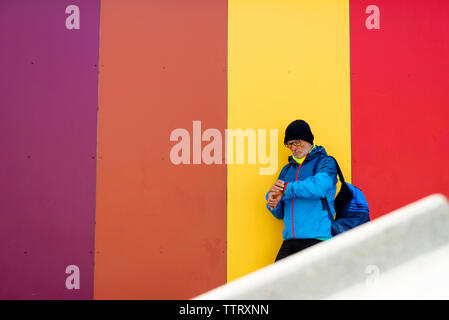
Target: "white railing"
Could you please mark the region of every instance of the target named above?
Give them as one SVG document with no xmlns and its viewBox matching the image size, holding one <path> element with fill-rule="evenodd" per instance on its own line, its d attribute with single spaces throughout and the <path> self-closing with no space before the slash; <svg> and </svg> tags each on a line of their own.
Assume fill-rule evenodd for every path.
<svg viewBox="0 0 449 320">
<path fill-rule="evenodd" d="M 303 299 L 449 299 L 449 203 L 442 194 L 434 194 L 324 242 L 307 249 L 194 298 L 201 300 Z"/>
</svg>

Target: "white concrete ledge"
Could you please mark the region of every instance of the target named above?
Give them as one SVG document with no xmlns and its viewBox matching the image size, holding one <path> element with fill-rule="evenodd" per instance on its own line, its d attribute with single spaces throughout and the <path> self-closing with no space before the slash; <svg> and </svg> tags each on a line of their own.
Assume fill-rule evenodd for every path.
<svg viewBox="0 0 449 320">
<path fill-rule="evenodd" d="M 400 299 L 415 298 L 449 298 L 449 223 L 449 203 L 443 195 L 435 194 L 418 201 L 320 244 L 312 247 L 199 296 L 194 299 L 207 300 L 299 299 L 357 299 L 396 298 Z M 432 296 L 427 292 L 432 284 Z"/>
</svg>

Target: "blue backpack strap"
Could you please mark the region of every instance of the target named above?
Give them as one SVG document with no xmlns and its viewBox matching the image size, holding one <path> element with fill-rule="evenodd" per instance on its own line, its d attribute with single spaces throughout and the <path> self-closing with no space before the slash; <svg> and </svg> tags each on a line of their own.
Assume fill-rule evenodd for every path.
<svg viewBox="0 0 449 320">
<path fill-rule="evenodd" d="M 331 221 L 335 221 L 327 199 L 326 197 L 322 197 L 324 198 L 320 198 L 324 210 L 326 210 Z M 333 159 L 336 165 L 337 174 L 343 187 L 345 182 L 344 177 L 337 161 L 334 157 L 330 156 L 327 156 Z M 316 160 L 313 171 L 313 175 L 315 175 L 320 162 L 323 157 L 320 157 Z"/>
<path fill-rule="evenodd" d="M 333 221 L 334 219 L 333 214 L 332 216 L 332 212 L 329 205 L 328 201 L 326 197 L 322 197 L 324 198 L 320 198 L 320 199 L 322 203 L 323 209 L 325 209 L 327 212 L 330 220 Z"/>
<path fill-rule="evenodd" d="M 343 174 L 337 161 L 333 156 L 327 156 L 333 159 L 336 165 L 337 174 L 339 178 L 341 183 L 345 182 L 345 180 Z"/>
<path fill-rule="evenodd" d="M 332 156 L 328 156 L 330 155 L 326 156 L 329 157 L 333 159 L 336 165 L 337 174 L 340 180 L 341 183 L 345 182 L 345 180 L 339 165 L 336 159 Z M 320 162 L 321 162 L 321 159 L 325 157 L 319 157 L 316 161 L 313 170 L 313 175 L 315 175 Z"/>
</svg>

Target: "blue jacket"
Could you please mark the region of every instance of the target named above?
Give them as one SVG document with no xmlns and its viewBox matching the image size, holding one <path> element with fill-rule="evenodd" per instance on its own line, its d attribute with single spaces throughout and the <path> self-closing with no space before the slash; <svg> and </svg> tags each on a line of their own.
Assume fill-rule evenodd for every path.
<svg viewBox="0 0 449 320">
<path fill-rule="evenodd" d="M 285 228 L 283 232 L 283 236 L 284 240 L 296 238 L 331 238 L 331 221 L 328 213 L 320 198 L 326 197 L 332 212 L 335 216 L 334 201 L 336 192 L 337 174 L 335 162 L 327 154 L 324 148 L 320 146 L 316 146 L 307 156 L 300 167 L 291 155 L 288 164 L 284 166 L 278 178 L 288 184 L 285 189 L 283 197 L 276 207 L 272 210 L 267 206 L 268 210 L 278 219 L 283 219 Z M 313 174 L 314 165 L 321 156 L 321 159 L 314 175 Z M 268 191 L 265 198 L 268 199 Z"/>
</svg>

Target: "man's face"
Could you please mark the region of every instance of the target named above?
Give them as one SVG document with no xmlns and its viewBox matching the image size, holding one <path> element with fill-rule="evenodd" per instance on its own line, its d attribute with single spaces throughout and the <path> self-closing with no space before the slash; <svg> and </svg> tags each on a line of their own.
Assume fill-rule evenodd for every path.
<svg viewBox="0 0 449 320">
<path fill-rule="evenodd" d="M 306 156 L 306 150 L 304 141 L 300 140 L 291 140 L 284 144 L 288 147 L 292 153 L 293 156 L 299 159 L 300 159 Z"/>
</svg>

